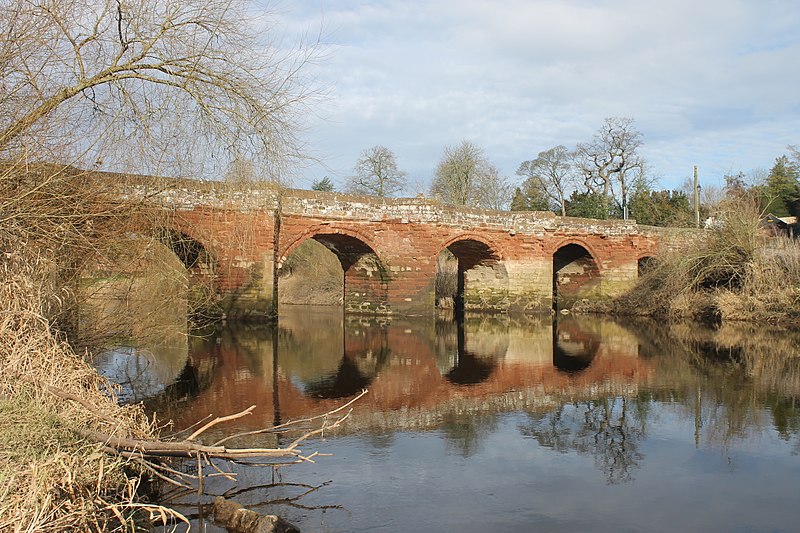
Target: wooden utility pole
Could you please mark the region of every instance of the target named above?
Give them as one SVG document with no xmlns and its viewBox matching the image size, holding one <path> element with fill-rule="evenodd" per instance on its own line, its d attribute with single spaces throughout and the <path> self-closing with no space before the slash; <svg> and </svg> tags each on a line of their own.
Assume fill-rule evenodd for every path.
<svg viewBox="0 0 800 533">
<path fill-rule="evenodd" d="M 693 180 L 694 202 L 694 208 L 695 224 L 698 229 L 700 226 L 700 207 L 699 190 L 700 188 L 698 178 L 698 166 L 694 164 L 693 173 Z"/>
</svg>

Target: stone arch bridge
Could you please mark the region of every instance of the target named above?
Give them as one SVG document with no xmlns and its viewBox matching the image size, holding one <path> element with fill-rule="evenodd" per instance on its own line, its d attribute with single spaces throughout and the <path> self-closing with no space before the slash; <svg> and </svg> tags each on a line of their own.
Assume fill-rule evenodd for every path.
<svg viewBox="0 0 800 533">
<path fill-rule="evenodd" d="M 498 312 L 551 312 L 557 299 L 559 308 L 567 308 L 579 300 L 600 301 L 621 294 L 636 281 L 642 263 L 657 253 L 662 242 L 672 238 L 662 229 L 639 226 L 633 221 L 583 219 L 557 216 L 549 212 L 502 212 L 446 206 L 425 197 L 389 199 L 280 188 L 262 182 L 243 186 L 188 180 L 160 180 L 159 184 L 131 176 L 120 180 L 128 195 L 145 195 L 170 212 L 171 232 L 182 244 L 178 252 L 195 279 L 204 278 L 212 283 L 228 316 L 264 315 L 272 310 L 277 290 L 277 273 L 288 256 L 306 239 L 315 239 L 336 254 L 344 272 L 344 304 L 346 311 L 372 314 L 433 315 L 435 307 L 435 281 L 439 254 L 447 248 L 458 260 L 459 303 L 467 310 Z"/>
</svg>

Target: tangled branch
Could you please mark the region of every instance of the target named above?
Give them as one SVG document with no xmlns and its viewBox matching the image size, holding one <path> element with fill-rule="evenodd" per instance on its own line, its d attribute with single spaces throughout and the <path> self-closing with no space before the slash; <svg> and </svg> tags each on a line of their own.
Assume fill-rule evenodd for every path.
<svg viewBox="0 0 800 533">
<path fill-rule="evenodd" d="M 273 427 L 233 434 L 208 446 L 198 440 L 200 436 L 214 426 L 250 415 L 256 406 L 251 406 L 240 412 L 215 418 L 207 423 L 183 440 L 152 440 L 121 437 L 94 430 L 80 430 L 83 437 L 101 444 L 106 452 L 130 460 L 163 481 L 181 488 L 195 490 L 200 494 L 205 493 L 204 484 L 206 478 L 221 477 L 234 481 L 237 475 L 232 472 L 226 472 L 213 463 L 212 459 L 236 462 L 252 459 L 260 459 L 259 463 L 247 462 L 251 466 L 278 466 L 302 462 L 314 462 L 314 458 L 321 455 L 317 452 L 306 453 L 299 447 L 307 440 L 339 427 L 351 414 L 353 404 L 368 393 L 365 389 L 353 399 L 337 408 L 322 414 L 287 422 Z M 303 433 L 286 446 L 274 448 L 249 448 L 227 447 L 224 443 L 247 436 L 283 432 L 302 429 Z M 75 402 L 103 418 L 92 405 L 73 394 L 48 385 L 45 391 L 62 399 Z M 197 459 L 197 474 L 190 474 L 173 469 L 165 460 L 174 458 Z M 197 482 L 196 490 L 191 484 Z"/>
</svg>

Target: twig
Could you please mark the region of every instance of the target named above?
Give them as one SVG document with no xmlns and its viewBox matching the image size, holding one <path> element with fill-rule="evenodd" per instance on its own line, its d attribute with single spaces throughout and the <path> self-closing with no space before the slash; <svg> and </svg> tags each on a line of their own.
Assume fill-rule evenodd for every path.
<svg viewBox="0 0 800 533">
<path fill-rule="evenodd" d="M 314 458 L 323 455 L 316 451 L 306 455 L 298 446 L 306 440 L 341 425 L 352 413 L 351 405 L 367 393 L 367 389 L 345 404 L 324 414 L 288 422 L 268 429 L 233 435 L 210 446 L 193 441 L 201 434 L 217 424 L 237 419 L 252 413 L 256 406 L 254 405 L 243 411 L 211 420 L 184 440 L 178 441 L 148 440 L 114 436 L 97 430 L 80 430 L 83 436 L 102 445 L 102 450 L 136 462 L 155 476 L 174 486 L 196 492 L 201 495 L 205 492 L 204 478 L 221 476 L 231 481 L 236 481 L 236 474 L 222 471 L 211 459 L 221 459 L 250 466 L 265 466 L 278 467 L 293 463 L 312 462 Z M 222 445 L 225 441 L 238 437 L 282 429 L 323 419 L 321 427 L 305 432 L 284 448 L 229 448 Z M 194 458 L 197 462 L 197 472 L 195 476 L 172 469 L 154 460 L 163 457 L 175 457 Z M 51 386 L 45 386 L 44 390 L 60 398 L 74 401 L 107 420 L 96 408 L 75 395 Z M 275 462 L 251 462 L 246 459 L 271 457 Z M 207 462 L 216 472 L 203 473 L 203 461 Z M 197 479 L 197 490 L 186 483 L 184 479 Z M 330 419 L 345 409 L 349 410 L 329 424 Z"/>
<path fill-rule="evenodd" d="M 278 429 L 305 422 L 310 422 L 322 418 L 326 418 L 347 408 L 368 393 L 368 389 L 363 389 L 357 396 L 341 406 L 331 411 L 311 417 L 286 422 L 286 423 L 275 426 L 271 429 Z"/>
<path fill-rule="evenodd" d="M 186 438 L 187 441 L 192 441 L 201 434 L 215 425 L 225 422 L 237 419 L 252 413 L 256 406 L 254 405 L 238 413 L 222 417 L 219 417 L 209 422 Z"/>
<path fill-rule="evenodd" d="M 197 454 L 197 467 L 198 485 L 197 492 L 198 496 L 202 496 L 204 489 L 204 480 L 202 470 L 202 458 L 203 460 L 202 454 Z"/>
<path fill-rule="evenodd" d="M 327 418 L 347 408 L 369 392 L 364 388 L 357 396 L 341 406 L 331 411 L 311 417 L 288 421 L 282 424 L 268 428 L 264 428 L 257 430 L 239 433 L 228 436 L 212 444 L 215 446 L 221 445 L 226 442 L 237 438 L 259 434 L 276 432 L 303 423 L 312 422 L 321 418 Z"/>
<path fill-rule="evenodd" d="M 211 413 L 188 427 L 184 429 L 173 434 L 172 433 L 172 437 L 175 437 L 183 433 L 187 433 L 193 429 L 198 426 L 206 420 L 212 417 Z M 164 426 L 171 424 L 172 422 L 169 423 Z"/>
<path fill-rule="evenodd" d="M 300 495 L 304 496 L 321 488 L 330 484 L 333 480 L 329 480 L 317 485 L 312 485 L 304 483 L 288 482 L 281 482 L 247 487 L 242 489 L 230 489 L 222 494 L 223 497 L 229 498 L 257 490 L 262 490 L 280 487 L 296 487 L 306 489 L 306 491 Z"/>
<path fill-rule="evenodd" d="M 328 426 L 323 426 L 318 429 L 310 431 L 299 437 L 284 449 L 292 450 L 303 441 L 313 436 L 318 434 L 322 434 L 326 429 L 333 429 L 337 427 L 345 420 L 351 415 L 352 409 L 345 415 L 338 419 L 332 424 Z"/>
<path fill-rule="evenodd" d="M 209 461 L 209 465 L 216 470 L 220 475 L 224 477 L 230 481 L 235 482 L 237 474 L 232 472 L 225 472 L 218 467 L 213 461 Z M 214 474 L 208 474 L 209 477 Z"/>
</svg>

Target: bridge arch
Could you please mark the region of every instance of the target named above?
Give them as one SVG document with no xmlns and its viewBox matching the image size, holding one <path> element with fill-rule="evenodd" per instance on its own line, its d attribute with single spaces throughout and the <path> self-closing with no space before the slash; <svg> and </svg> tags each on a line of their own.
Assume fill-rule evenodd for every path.
<svg viewBox="0 0 800 533">
<path fill-rule="evenodd" d="M 591 332 L 583 330 L 570 317 L 560 320 L 556 318 L 553 322 L 552 330 L 553 336 L 553 365 L 560 372 L 571 374 L 579 373 L 587 369 L 592 363 L 598 354 L 600 343 L 599 337 Z"/>
<path fill-rule="evenodd" d="M 641 254 L 637 259 L 637 277 L 641 277 L 647 273 L 653 268 L 654 264 L 655 256 L 652 254 Z"/>
<path fill-rule="evenodd" d="M 157 240 L 169 248 L 183 264 L 191 276 L 201 276 L 205 278 L 209 278 L 213 277 L 216 267 L 216 260 L 203 243 L 195 237 L 180 229 L 172 228 L 168 228 L 159 232 L 157 236 Z"/>
<path fill-rule="evenodd" d="M 80 281 L 75 288 L 78 305 L 78 327 L 82 339 L 88 342 L 112 333 L 120 338 L 136 339 L 138 348 L 129 350 L 131 354 L 144 354 L 148 345 L 159 345 L 176 357 L 185 357 L 185 326 L 190 313 L 200 310 L 202 304 L 207 303 L 205 291 L 194 291 L 191 265 L 197 267 L 201 260 L 199 250 L 196 256 L 180 255 L 162 237 L 162 231 L 147 231 L 127 233 L 105 243 L 102 249 L 97 249 L 84 257 L 78 271 Z M 117 365 L 117 361 L 107 368 L 115 367 L 117 371 L 141 370 L 141 366 L 129 368 Z M 151 385 L 155 385 L 154 376 L 142 374 L 139 378 L 144 378 Z M 159 377 L 157 381 L 163 384 L 170 380 Z M 146 357 L 137 360 L 142 363 Z"/>
<path fill-rule="evenodd" d="M 445 241 L 441 246 L 441 251 L 437 260 L 437 302 L 441 305 L 451 297 L 453 306 L 458 313 L 465 310 L 504 311 L 508 308 L 508 298 L 509 276 L 498 246 L 482 236 L 471 233 L 462 233 Z"/>
<path fill-rule="evenodd" d="M 340 235 L 344 238 L 348 237 L 361 242 L 372 251 L 377 254 L 377 247 L 373 240 L 371 235 L 352 227 L 342 227 L 338 225 L 328 224 L 316 224 L 302 231 L 300 234 L 294 237 L 282 248 L 282 252 L 279 255 L 279 267 L 283 264 L 291 253 L 299 246 L 309 238 L 313 238 L 324 245 L 320 236 L 327 235 L 333 236 Z"/>
<path fill-rule="evenodd" d="M 576 239 L 569 239 L 560 242 L 554 250 L 552 255 L 553 289 L 553 309 L 557 311 L 571 308 L 576 303 L 584 298 L 590 297 L 592 293 L 600 284 L 600 266 L 591 248 L 586 242 Z"/>
<path fill-rule="evenodd" d="M 282 270 L 291 253 L 310 238 L 321 244 L 336 257 L 342 270 L 342 292 L 340 300 L 346 311 L 360 313 L 377 313 L 382 314 L 388 312 L 388 286 L 390 279 L 390 272 L 384 262 L 378 255 L 370 239 L 356 231 L 322 225 L 306 230 L 289 244 L 281 256 L 278 267 Z"/>
</svg>

